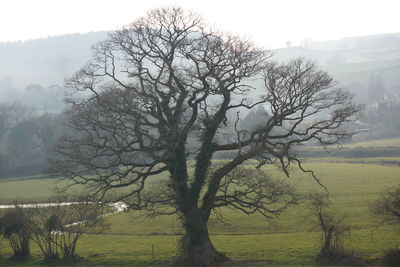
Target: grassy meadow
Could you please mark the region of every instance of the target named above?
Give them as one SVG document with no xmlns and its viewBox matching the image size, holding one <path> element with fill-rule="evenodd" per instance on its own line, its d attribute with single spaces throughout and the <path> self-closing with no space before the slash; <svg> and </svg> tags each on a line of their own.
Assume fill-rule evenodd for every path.
<svg viewBox="0 0 400 267">
<path fill-rule="evenodd" d="M 349 148 L 366 147 L 400 147 L 400 138 L 387 138 L 389 139 L 384 139 L 372 140 L 368 141 L 356 142 L 350 144 L 346 144 L 343 146 Z"/>
<path fill-rule="evenodd" d="M 320 234 L 315 226 L 311 213 L 308 209 L 306 201 L 302 201 L 299 205 L 291 207 L 279 217 L 269 221 L 259 215 L 249 216 L 227 208 L 222 211 L 222 218 L 215 216 L 210 221 L 210 230 L 215 247 L 234 259 L 232 266 L 287 266 L 314 266 L 314 259 L 320 244 Z M 351 235 L 346 238 L 346 247 L 372 264 L 376 263 L 382 252 L 398 245 L 400 234 L 395 226 L 380 225 L 378 220 L 369 213 L 368 204 L 378 197 L 381 191 L 400 184 L 400 168 L 393 166 L 383 166 L 372 164 L 328 163 L 307 163 L 306 167 L 313 170 L 328 189 L 330 198 L 334 206 L 352 228 Z M 78 246 L 78 252 L 83 258 L 75 264 L 83 266 L 165 266 L 174 254 L 182 231 L 179 222 L 175 216 L 163 216 L 154 218 L 138 217 L 136 213 L 119 213 L 107 217 L 112 226 L 103 234 L 89 234 L 84 236 Z M 34 177 L 30 179 L 16 179 L 0 180 L 0 203 L 11 203 L 15 200 L 36 201 L 54 195 L 54 187 L 63 185 L 55 179 Z M 308 175 L 293 168 L 291 176 L 287 178 L 275 166 L 266 166 L 265 171 L 280 179 L 284 179 L 297 188 L 302 195 L 314 192 L 326 192 Z M 38 249 L 32 244 L 33 256 L 28 261 L 18 262 L 7 259 L 11 252 L 6 241 L 2 240 L 0 244 L 0 265 L 11 266 L 45 266 L 50 263 L 43 263 Z M 58 266 L 62 262 L 52 262 Z M 83 189 L 77 187 L 76 192 Z M 152 251 L 154 247 L 154 258 Z"/>
</svg>

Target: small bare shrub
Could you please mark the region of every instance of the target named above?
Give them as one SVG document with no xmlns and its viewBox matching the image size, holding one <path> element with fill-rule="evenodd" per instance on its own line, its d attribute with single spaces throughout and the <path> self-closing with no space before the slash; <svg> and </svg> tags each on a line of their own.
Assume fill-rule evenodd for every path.
<svg viewBox="0 0 400 267">
<path fill-rule="evenodd" d="M 106 226 L 103 217 L 103 204 L 89 201 L 85 198 L 80 197 L 67 200 L 66 198 L 52 199 L 52 206 L 31 209 L 32 215 L 32 221 L 31 225 L 32 233 L 32 239 L 40 248 L 45 259 L 55 259 L 62 255 L 62 258 L 68 260 L 77 258 L 76 247 L 81 236 L 89 231 L 102 232 Z"/>
<path fill-rule="evenodd" d="M 384 254 L 382 258 L 382 262 L 383 266 L 394 267 L 400 266 L 400 249 L 396 248 L 394 248 L 384 252 Z"/>
<path fill-rule="evenodd" d="M 389 189 L 383 192 L 380 197 L 371 204 L 370 207 L 372 213 L 380 217 L 381 221 L 388 224 L 400 224 L 400 186 L 393 189 Z"/>
<path fill-rule="evenodd" d="M 361 262 L 357 257 L 345 251 L 344 242 L 345 235 L 350 232 L 350 227 L 344 223 L 344 218 L 337 213 L 331 206 L 329 200 L 324 195 L 318 194 L 310 195 L 310 207 L 316 219 L 316 223 L 322 232 L 322 243 L 321 248 L 317 256 L 317 263 L 324 265 L 335 264 L 350 265 L 354 266 L 363 264 Z"/>
<path fill-rule="evenodd" d="M 30 252 L 30 240 L 31 234 L 30 227 L 30 219 L 25 210 L 17 205 L 15 208 L 7 211 L 1 219 L 2 233 L 3 237 L 9 240 L 9 243 L 12 249 L 14 257 L 22 257 L 29 256 Z"/>
</svg>

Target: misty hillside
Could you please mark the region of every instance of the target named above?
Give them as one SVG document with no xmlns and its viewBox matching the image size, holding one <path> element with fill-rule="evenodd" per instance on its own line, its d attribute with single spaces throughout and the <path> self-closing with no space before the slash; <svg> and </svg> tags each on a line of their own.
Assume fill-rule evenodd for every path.
<svg viewBox="0 0 400 267">
<path fill-rule="evenodd" d="M 303 47 L 298 47 L 278 49 L 274 51 L 275 59 L 279 60 L 286 61 L 294 57 L 301 56 L 313 59 L 325 70 L 329 72 L 338 81 L 340 86 L 345 88 L 355 94 L 358 100 L 364 102 L 368 102 L 369 92 L 372 88 L 370 82 L 372 76 L 378 76 L 383 81 L 385 92 L 387 98 L 400 94 L 400 33 L 395 33 L 391 34 L 385 34 L 348 38 L 337 40 L 307 44 Z"/>
<path fill-rule="evenodd" d="M 85 34 L 73 34 L 49 37 L 45 39 L 38 39 L 22 42 L 14 42 L 0 43 L 0 76 L 12 76 L 17 86 L 27 86 L 28 84 L 37 83 L 46 86 L 57 83 L 61 83 L 64 77 L 69 75 L 87 61 L 91 54 L 90 47 L 99 41 L 107 37 L 107 32 L 92 32 Z"/>
<path fill-rule="evenodd" d="M 0 102 L 20 102 L 33 105 L 39 110 L 56 111 L 62 109 L 62 99 L 64 94 L 63 83 L 64 79 L 72 74 L 91 57 L 90 46 L 107 37 L 107 32 L 92 32 L 85 34 L 72 34 L 20 42 L 0 43 Z M 325 70 L 332 74 L 341 87 L 345 88 L 356 95 L 358 100 L 362 102 L 371 101 L 371 79 L 380 79 L 384 88 L 384 97 L 389 98 L 398 97 L 400 93 L 400 33 L 394 33 L 359 37 L 347 38 L 340 40 L 334 40 L 323 42 L 306 43 L 301 47 L 291 47 L 274 50 L 274 59 L 280 61 L 286 61 L 299 56 L 313 59 Z"/>
</svg>

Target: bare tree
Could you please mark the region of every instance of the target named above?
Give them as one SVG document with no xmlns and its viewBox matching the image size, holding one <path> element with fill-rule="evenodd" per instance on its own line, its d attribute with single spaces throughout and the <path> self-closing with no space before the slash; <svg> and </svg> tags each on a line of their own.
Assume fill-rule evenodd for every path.
<svg viewBox="0 0 400 267">
<path fill-rule="evenodd" d="M 317 141 L 320 145 L 334 144 L 352 134 L 342 127 L 352 120 L 360 108 L 353 104 L 349 95 L 334 87 L 334 83 L 327 73 L 318 70 L 313 63 L 300 59 L 284 64 L 269 62 L 271 54 L 236 36 L 219 32 L 207 27 L 198 15 L 175 8 L 164 8 L 151 11 L 144 17 L 120 30 L 110 33 L 109 38 L 96 46 L 94 58 L 71 78 L 67 85 L 75 91 L 69 98 L 68 122 L 71 132 L 62 139 L 57 148 L 58 154 L 53 157 L 54 169 L 76 184 L 85 184 L 92 187 L 92 197 L 112 201 L 126 200 L 131 209 L 152 211 L 156 214 L 179 213 L 185 230 L 183 246 L 176 260 L 186 266 L 210 266 L 227 259 L 211 244 L 206 223 L 216 207 L 229 206 L 247 213 L 258 212 L 268 216 L 276 212 L 270 204 L 283 199 L 283 207 L 294 200 L 289 197 L 268 198 L 265 192 L 272 189 L 270 183 L 247 175 L 231 179 L 229 175 L 246 160 L 257 160 L 259 167 L 267 163 L 278 163 L 288 176 L 290 165 L 296 164 L 305 171 L 294 149 L 307 141 Z M 255 109 L 262 105 L 268 114 L 256 129 L 242 130 L 237 126 L 247 110 Z M 162 172 L 167 174 L 167 181 L 158 181 L 164 190 L 159 194 L 152 194 L 149 188 Z M 232 151 L 232 158 L 212 168 L 213 154 Z M 188 159 L 193 159 L 193 172 L 189 172 Z M 226 129 L 231 129 L 234 134 L 225 137 Z M 259 91 L 259 98 L 249 98 Z M 233 121 L 228 114 L 235 114 Z M 257 83 L 263 86 L 255 88 Z"/>
<path fill-rule="evenodd" d="M 400 224 L 400 185 L 392 189 L 389 189 L 382 193 L 380 197 L 371 204 L 371 209 L 372 213 L 379 216 L 384 223 L 395 224 Z"/>
<path fill-rule="evenodd" d="M 396 186 L 396 187 L 388 189 L 381 193 L 380 197 L 372 202 L 370 205 L 370 209 L 373 215 L 375 215 L 380 219 L 381 223 L 395 225 L 400 225 L 400 185 Z M 382 266 L 395 266 L 399 265 L 400 259 L 400 250 L 396 244 L 396 247 L 388 250 L 384 252 L 382 259 Z"/>
<path fill-rule="evenodd" d="M 322 232 L 322 245 L 317 257 L 318 261 L 323 264 L 336 264 L 341 262 L 345 258 L 349 256 L 345 251 L 343 242 L 346 234 L 350 232 L 350 227 L 344 223 L 344 218 L 337 213 L 332 207 L 328 199 L 323 194 L 315 194 L 310 197 L 311 202 L 310 207 L 317 221 L 317 225 Z"/>
</svg>

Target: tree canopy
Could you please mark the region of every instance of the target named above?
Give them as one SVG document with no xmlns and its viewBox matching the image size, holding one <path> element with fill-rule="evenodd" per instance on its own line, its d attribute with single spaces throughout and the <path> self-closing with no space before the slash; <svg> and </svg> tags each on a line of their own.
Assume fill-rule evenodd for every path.
<svg viewBox="0 0 400 267">
<path fill-rule="evenodd" d="M 132 209 L 149 210 L 153 215 L 176 213 L 180 214 L 186 234 L 182 243 L 182 252 L 178 258 L 182 264 L 190 266 L 209 266 L 226 258 L 215 250 L 209 239 L 207 225 L 211 212 L 216 208 L 227 206 L 249 213 L 259 212 L 267 216 L 277 214 L 296 199 L 290 187 L 263 174 L 262 169 L 254 170 L 239 165 L 253 159 L 259 167 L 267 163 L 278 163 L 285 173 L 289 175 L 289 166 L 295 164 L 305 171 L 295 149 L 306 142 L 316 141 L 323 146 L 337 143 L 353 134 L 344 127 L 358 114 L 359 106 L 353 104 L 351 96 L 336 87 L 330 76 L 305 59 L 298 59 L 282 64 L 271 61 L 271 53 L 235 35 L 218 31 L 206 25 L 198 15 L 178 8 L 162 8 L 151 11 L 135 22 L 109 34 L 109 38 L 95 45 L 93 58 L 69 80 L 67 85 L 74 90 L 67 100 L 69 107 L 67 113 L 70 130 L 59 143 L 53 162 L 54 169 L 75 183 L 91 185 L 93 197 L 113 201 L 125 200 Z M 255 128 L 243 129 L 239 125 L 247 113 L 260 107 L 266 112 Z M 212 162 L 213 157 L 228 150 L 233 155 L 226 161 Z M 157 174 L 167 173 L 167 180 Z"/>
</svg>

